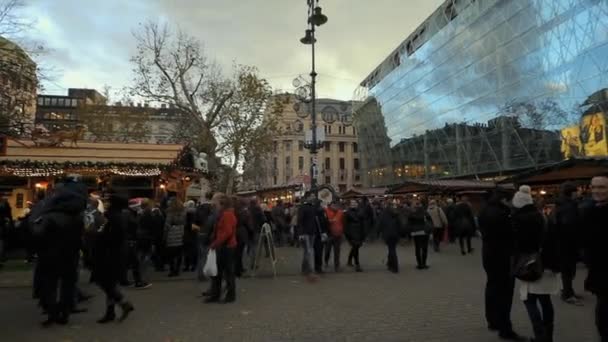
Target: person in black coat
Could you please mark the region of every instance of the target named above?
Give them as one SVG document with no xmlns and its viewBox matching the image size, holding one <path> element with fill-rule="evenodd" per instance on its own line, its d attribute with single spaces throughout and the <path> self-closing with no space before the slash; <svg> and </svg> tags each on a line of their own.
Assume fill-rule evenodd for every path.
<svg viewBox="0 0 608 342">
<path fill-rule="evenodd" d="M 453 231 L 457 237 L 458 235 L 462 256 L 473 252 L 472 243 L 472 238 L 476 231 L 474 216 L 472 210 L 471 205 L 467 196 L 462 196 L 461 201 L 456 204 L 452 212 L 453 222 L 454 227 Z M 465 239 L 466 241 L 467 249 L 465 249 Z"/>
<path fill-rule="evenodd" d="M 40 237 L 39 262 L 37 270 L 42 278 L 42 299 L 43 307 L 47 310 L 48 318 L 42 325 L 47 326 L 55 323 L 62 324 L 67 324 L 71 312 L 74 307 L 79 257 L 84 229 L 84 222 L 82 216 L 86 203 L 86 198 L 64 186 L 61 182 L 52 197 L 45 203 L 45 207 L 34 222 L 39 228 L 35 229 Z M 59 288 L 60 298 L 57 302 L 57 292 Z"/>
<path fill-rule="evenodd" d="M 515 279 L 511 271 L 511 264 L 515 251 L 515 234 L 511 222 L 511 209 L 508 205 L 509 192 L 496 190 L 491 196 L 479 216 L 479 226 L 482 233 L 482 262 L 487 278 L 485 290 L 485 312 L 488 328 L 492 331 L 498 331 L 501 337 L 519 337 L 513 330 L 510 316 L 515 285 Z"/>
<path fill-rule="evenodd" d="M 305 196 L 306 199 L 299 209 L 298 214 L 298 229 L 299 239 L 303 248 L 303 252 L 302 273 L 309 276 L 310 281 L 314 279 L 310 277 L 314 266 L 314 271 L 319 274 L 323 272 L 322 268 L 323 256 L 323 242 L 327 239 L 328 223 L 325 213 L 320 204 L 313 193 L 307 193 Z"/>
<path fill-rule="evenodd" d="M 362 269 L 360 265 L 359 255 L 359 251 L 366 237 L 366 220 L 363 213 L 356 200 L 351 200 L 349 209 L 344 213 L 344 225 L 346 238 L 351 246 L 351 250 L 348 257 L 347 265 L 352 267 L 354 260 L 354 265 L 357 272 L 362 272 Z"/>
<path fill-rule="evenodd" d="M 386 203 L 385 207 L 382 212 L 379 219 L 378 224 L 381 230 L 382 236 L 386 244 L 388 249 L 387 264 L 388 270 L 394 273 L 399 273 L 399 264 L 396 249 L 400 236 L 400 222 L 399 215 L 397 211 L 397 202 L 393 203 Z"/>
<path fill-rule="evenodd" d="M 577 305 L 581 304 L 579 298 L 574 292 L 573 283 L 576 273 L 576 266 L 579 258 L 580 244 L 579 237 L 581 234 L 579 227 L 581 220 L 577 198 L 577 188 L 575 184 L 568 182 L 561 185 L 560 196 L 556 202 L 555 211 L 550 223 L 555 225 L 557 230 L 561 254 L 560 259 L 563 288 L 561 298 L 567 303 Z"/>
<path fill-rule="evenodd" d="M 593 177 L 591 184 L 591 188 L 593 200 L 585 209 L 583 215 L 585 231 L 585 252 L 586 262 L 588 266 L 588 274 L 585 284 L 585 289 L 593 293 L 597 297 L 596 312 L 596 323 L 602 342 L 608 342 L 608 269 L 607 265 L 608 255 L 608 249 L 605 242 L 608 241 L 608 230 L 605 223 L 608 222 L 608 175 L 598 177 Z"/>
<path fill-rule="evenodd" d="M 106 314 L 97 322 L 102 324 L 114 321 L 116 317 L 114 308 L 116 304 L 119 304 L 122 310 L 122 314 L 119 320 L 123 321 L 134 309 L 133 305 L 129 302 L 119 290 L 118 285 L 120 279 L 123 273 L 125 250 L 127 245 L 128 215 L 128 202 L 127 198 L 115 193 L 110 193 L 105 214 L 106 222 L 97 236 L 96 247 L 94 273 L 94 279 L 106 295 Z"/>
<path fill-rule="evenodd" d="M 237 219 L 237 246 L 235 258 L 235 275 L 240 278 L 246 271 L 243 265 L 244 250 L 248 243 L 249 234 L 250 230 L 249 225 L 251 221 L 249 217 L 249 214 L 247 205 L 246 200 L 234 197 L 232 202 L 235 203 L 235 212 Z"/>
</svg>

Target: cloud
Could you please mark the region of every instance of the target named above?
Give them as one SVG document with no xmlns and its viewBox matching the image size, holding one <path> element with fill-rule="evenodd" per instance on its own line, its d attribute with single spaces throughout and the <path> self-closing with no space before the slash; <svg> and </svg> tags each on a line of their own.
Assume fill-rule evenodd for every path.
<svg viewBox="0 0 608 342">
<path fill-rule="evenodd" d="M 291 81 L 296 75 L 310 73 L 310 47 L 299 42 L 306 28 L 306 2 L 302 0 L 222 0 L 147 0 L 88 2 L 85 7 L 80 0 L 39 0 L 32 4 L 32 11 L 39 20 L 39 33 L 56 54 L 48 57 L 70 75 L 59 82 L 63 87 L 83 86 L 98 87 L 106 83 L 118 88 L 129 83 L 131 67 L 129 60 L 135 46 L 131 32 L 139 23 L 149 19 L 162 19 L 172 23 L 203 41 L 209 56 L 227 68 L 233 61 L 257 66 L 276 88 L 292 91 Z M 358 0 L 321 1 L 324 13 L 329 17 L 328 23 L 318 29 L 317 62 L 319 96 L 351 99 L 356 86 L 370 72 L 404 39 L 444 1 L 442 0 L 377 0 L 373 2 Z M 68 84 L 77 80 L 84 84 Z"/>
</svg>

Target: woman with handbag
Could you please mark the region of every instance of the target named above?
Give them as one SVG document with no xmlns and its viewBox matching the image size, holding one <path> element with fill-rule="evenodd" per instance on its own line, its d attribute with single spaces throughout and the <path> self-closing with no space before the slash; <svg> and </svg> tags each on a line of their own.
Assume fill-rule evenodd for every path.
<svg viewBox="0 0 608 342">
<path fill-rule="evenodd" d="M 429 235 L 431 231 L 431 220 L 421 201 L 416 198 L 412 203 L 412 211 L 408 216 L 408 224 L 411 236 L 413 237 L 415 246 L 415 252 L 418 270 L 428 269 L 427 261 L 429 240 Z"/>
<path fill-rule="evenodd" d="M 552 228 L 546 229 L 547 225 L 542 214 L 533 203 L 530 186 L 520 186 L 518 191 L 513 198 L 512 203 L 515 209 L 512 218 L 516 241 L 516 254 L 513 273 L 521 282 L 520 295 L 524 303 L 533 327 L 535 337 L 532 341 L 539 342 L 548 342 L 553 341 L 554 320 L 554 311 L 551 296 L 560 293 L 560 282 L 555 234 Z"/>
</svg>

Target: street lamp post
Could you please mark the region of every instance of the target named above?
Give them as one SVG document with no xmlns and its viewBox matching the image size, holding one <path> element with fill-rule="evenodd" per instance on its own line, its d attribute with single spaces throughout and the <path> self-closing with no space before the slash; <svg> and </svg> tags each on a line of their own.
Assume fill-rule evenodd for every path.
<svg viewBox="0 0 608 342">
<path fill-rule="evenodd" d="M 305 36 L 300 40 L 302 44 L 311 45 L 312 56 L 311 81 L 311 120 L 312 140 L 310 148 L 311 158 L 311 190 L 317 195 L 317 188 L 316 171 L 317 173 L 316 157 L 318 148 L 317 143 L 316 109 L 316 80 L 315 49 L 316 37 L 315 39 L 316 26 L 320 26 L 326 23 L 328 19 L 322 12 L 321 7 L 318 6 L 319 0 L 307 0 L 308 8 L 308 15 L 307 17 L 308 27 L 305 32 Z"/>
</svg>

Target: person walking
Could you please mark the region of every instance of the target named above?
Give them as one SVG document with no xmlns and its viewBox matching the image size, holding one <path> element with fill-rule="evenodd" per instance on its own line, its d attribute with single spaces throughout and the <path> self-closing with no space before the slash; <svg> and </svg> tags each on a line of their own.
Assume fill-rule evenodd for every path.
<svg viewBox="0 0 608 342">
<path fill-rule="evenodd" d="M 515 253 L 515 234 L 511 222 L 511 210 L 508 199 L 512 197 L 507 191 L 495 190 L 480 213 L 479 218 L 479 224 L 482 235 L 482 262 L 486 275 L 485 300 L 485 315 L 489 330 L 498 332 L 500 338 L 508 340 L 523 341 L 522 337 L 513 330 L 512 323 L 510 318 L 515 285 L 515 278 L 511 272 L 512 260 Z"/>
<path fill-rule="evenodd" d="M 578 190 L 575 184 L 569 182 L 562 184 L 560 190 L 560 195 L 557 200 L 553 215 L 551 215 L 550 224 L 555 225 L 557 230 L 560 247 L 560 256 L 561 272 L 563 288 L 561 298 L 565 303 L 576 305 L 582 305 L 580 297 L 576 295 L 573 285 L 573 281 L 576 275 L 576 268 L 580 253 L 581 243 L 581 220 L 577 198 L 577 194 Z"/>
<path fill-rule="evenodd" d="M 462 255 L 473 253 L 472 242 L 472 238 L 476 231 L 475 221 L 470 202 L 467 196 L 462 196 L 460 202 L 456 204 L 452 212 L 454 224 L 454 234 L 458 237 Z M 465 248 L 465 241 L 466 243 L 467 250 Z"/>
<path fill-rule="evenodd" d="M 288 228 L 288 224 L 287 217 L 285 211 L 285 207 L 282 200 L 278 200 L 275 206 L 271 210 L 271 215 L 272 221 L 275 227 L 276 236 L 274 237 L 277 242 L 277 246 L 280 247 L 284 244 L 286 232 Z"/>
<path fill-rule="evenodd" d="M 433 237 L 433 245 L 435 252 L 440 252 L 440 243 L 444 236 L 445 229 L 447 228 L 448 222 L 447 218 L 442 208 L 441 209 L 435 200 L 430 200 L 427 212 L 430 217 L 432 223 L 433 229 L 432 233 Z"/>
<path fill-rule="evenodd" d="M 246 200 L 238 197 L 233 197 L 232 200 L 235 205 L 235 213 L 237 220 L 237 244 L 235 256 L 235 275 L 240 278 L 246 271 L 243 265 L 243 260 L 245 248 L 248 244 L 251 220 L 250 219 Z"/>
<path fill-rule="evenodd" d="M 588 275 L 585 282 L 585 289 L 595 295 L 597 299 L 595 314 L 596 316 L 596 325 L 602 342 L 608 342 L 608 269 L 607 265 L 608 255 L 608 248 L 606 248 L 606 241 L 608 241 L 608 229 L 606 229 L 606 222 L 608 222 L 608 175 L 594 177 L 591 182 L 592 201 L 585 210 L 583 215 L 585 231 L 585 248 L 586 262 L 588 266 Z"/>
<path fill-rule="evenodd" d="M 236 299 L 235 260 L 235 256 L 237 245 L 237 220 L 231 197 L 222 194 L 218 199 L 218 208 L 219 217 L 212 236 L 210 247 L 211 250 L 215 250 L 217 255 L 217 263 L 218 273 L 212 280 L 212 287 L 210 296 L 204 301 L 207 303 L 220 302 L 222 281 L 226 281 L 226 294 L 223 303 L 233 303 Z"/>
<path fill-rule="evenodd" d="M 184 230 L 183 247 L 184 265 L 183 272 L 194 272 L 196 268 L 198 256 L 198 246 L 196 242 L 198 233 L 193 227 L 193 225 L 196 213 L 196 205 L 194 201 L 190 200 L 185 203 L 186 216 L 186 220 Z"/>
<path fill-rule="evenodd" d="M 331 205 L 326 208 L 326 215 L 329 222 L 329 235 L 325 247 L 324 263 L 327 269 L 332 250 L 333 248 L 334 256 L 334 272 L 340 272 L 340 256 L 341 248 L 344 232 L 344 212 L 340 207 L 338 202 L 334 201 Z"/>
<path fill-rule="evenodd" d="M 413 237 L 415 246 L 415 253 L 417 264 L 417 270 L 429 269 L 427 262 L 429 241 L 429 234 L 432 229 L 431 226 L 431 220 L 421 201 L 415 198 L 412 202 L 412 210 L 408 216 L 408 228 L 412 237 Z"/>
<path fill-rule="evenodd" d="M 399 265 L 396 247 L 399 241 L 401 229 L 400 228 L 401 225 L 398 211 L 397 210 L 397 202 L 393 201 L 391 204 L 387 203 L 380 216 L 378 223 L 379 228 L 381 231 L 382 236 L 387 246 L 388 251 L 387 262 L 387 266 L 388 270 L 394 273 L 399 273 Z"/>
<path fill-rule="evenodd" d="M 141 206 L 139 214 L 137 218 L 138 219 L 136 236 L 138 268 L 138 275 L 136 278 L 135 289 L 146 289 L 152 285 L 145 280 L 147 275 L 148 264 L 152 257 L 153 241 L 154 230 L 158 228 L 155 228 L 156 220 L 152 213 L 152 210 L 150 200 L 146 199 L 141 201 Z"/>
<path fill-rule="evenodd" d="M 165 216 L 161 209 L 154 203 L 150 202 L 150 211 L 145 215 L 149 215 L 147 224 L 151 225 L 152 236 L 153 240 L 153 261 L 156 272 L 164 272 L 167 259 L 167 257 L 164 239 L 164 232 Z"/>
<path fill-rule="evenodd" d="M 128 217 L 127 209 L 128 207 L 128 202 L 127 198 L 115 193 L 110 193 L 106 207 L 105 216 L 106 222 L 100 229 L 96 238 L 95 257 L 95 263 L 92 277 L 106 295 L 106 311 L 104 316 L 96 322 L 103 324 L 116 320 L 115 309 L 117 303 L 123 311 L 118 321 L 124 321 L 134 309 L 133 305 L 128 301 L 118 288 L 118 284 L 123 272 L 125 252 L 127 241 Z"/>
<path fill-rule="evenodd" d="M 194 217 L 193 228 L 197 233 L 197 242 L 199 250 L 198 252 L 197 271 L 197 277 L 198 281 L 202 281 L 206 279 L 205 275 L 203 273 L 203 269 L 206 262 L 210 240 L 211 233 L 216 220 L 216 216 L 212 200 L 214 195 L 212 191 L 205 194 L 205 200 L 197 206 Z"/>
<path fill-rule="evenodd" d="M 312 282 L 318 279 L 313 273 L 313 271 L 319 274 L 323 273 L 322 269 L 323 237 L 327 236 L 323 229 L 321 220 L 323 217 L 319 214 L 321 210 L 317 204 L 316 196 L 311 192 L 305 193 L 305 201 L 300 207 L 297 215 L 298 219 L 298 237 L 303 250 L 303 257 L 301 270 L 304 275 Z"/>
<path fill-rule="evenodd" d="M 512 202 L 514 209 L 512 221 L 516 236 L 516 260 L 523 255 L 536 255 L 537 261 L 541 264 L 543 269 L 539 279 L 534 281 L 521 281 L 520 296 L 524 303 L 533 327 L 535 342 L 553 342 L 554 320 L 554 311 L 551 296 L 559 293 L 560 288 L 559 267 L 557 248 L 557 239 L 552 227 L 547 231 L 545 221 L 542 214 L 533 203 L 530 186 L 522 185 L 513 198 Z"/>
<path fill-rule="evenodd" d="M 186 221 L 186 212 L 184 206 L 178 198 L 172 197 L 168 202 L 167 215 L 164 229 L 165 243 L 167 250 L 167 254 L 169 258 L 170 272 L 167 276 L 172 277 L 179 276 L 182 259 L 184 232 Z"/>
<path fill-rule="evenodd" d="M 344 218 L 345 232 L 346 238 L 351 246 L 347 264 L 348 266 L 353 267 L 353 261 L 356 272 L 361 272 L 363 271 L 360 264 L 359 251 L 366 237 L 366 220 L 363 216 L 363 212 L 356 200 L 351 200 L 349 208 L 346 212 Z"/>
</svg>

